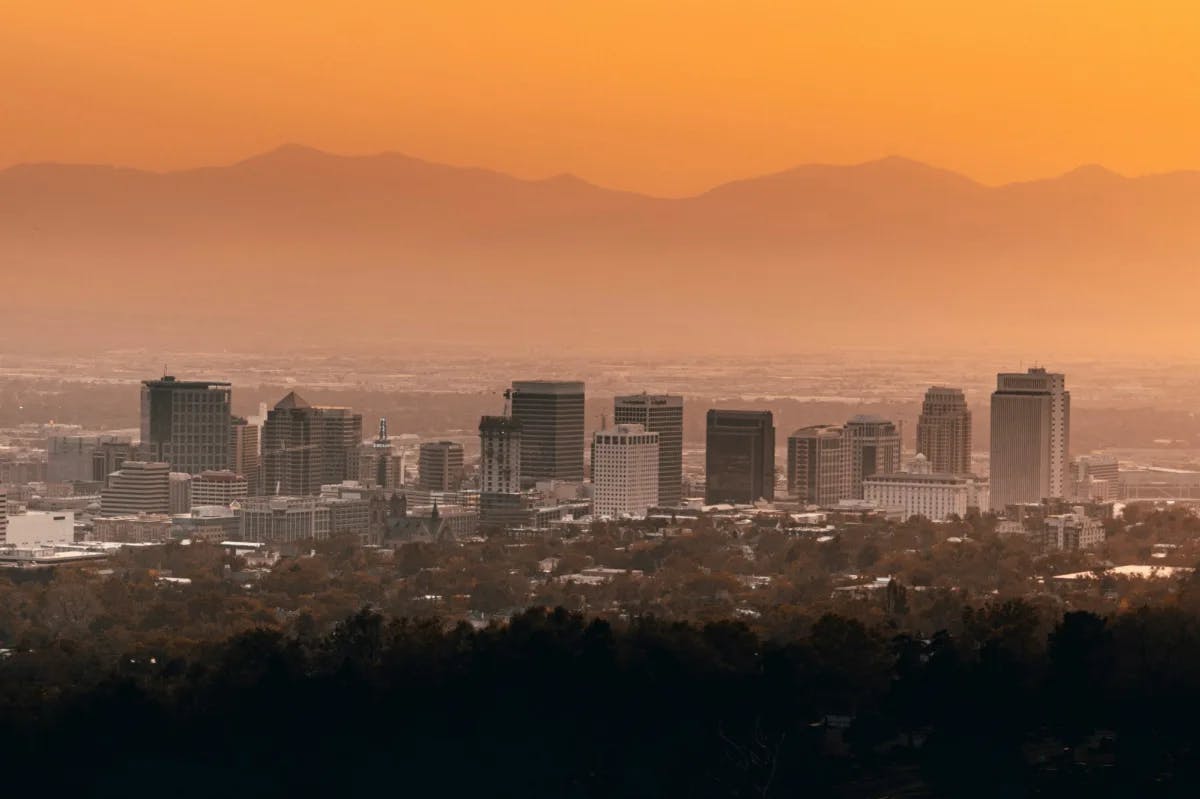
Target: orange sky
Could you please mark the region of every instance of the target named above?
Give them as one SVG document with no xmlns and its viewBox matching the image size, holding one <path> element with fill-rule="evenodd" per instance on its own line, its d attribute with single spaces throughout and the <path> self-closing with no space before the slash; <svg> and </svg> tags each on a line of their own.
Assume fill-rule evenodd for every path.
<svg viewBox="0 0 1200 799">
<path fill-rule="evenodd" d="M 291 140 L 346 154 L 394 150 L 446 163 L 481 165 L 533 178 L 568 170 L 605 185 L 665 194 L 689 193 L 723 181 L 813 161 L 850 162 L 898 153 L 958 170 L 990 183 L 1044 176 L 1095 161 L 1129 174 L 1200 166 L 1200 9 L 1193 0 L 1057 2 L 935 0 L 827 2 L 744 0 L 541 0 L 331 3 L 230 0 L 9 0 L 0 4 L 0 166 L 27 160 L 93 161 L 159 168 L 225 163 Z"/>
</svg>

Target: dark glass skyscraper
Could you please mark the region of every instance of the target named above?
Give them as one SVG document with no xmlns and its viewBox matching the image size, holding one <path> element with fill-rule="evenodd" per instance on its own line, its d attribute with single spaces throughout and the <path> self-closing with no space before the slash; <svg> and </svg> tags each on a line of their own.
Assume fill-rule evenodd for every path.
<svg viewBox="0 0 1200 799">
<path fill-rule="evenodd" d="M 332 484 L 358 477 L 358 449 L 362 442 L 362 417 L 346 408 L 312 406 L 294 392 L 290 392 L 269 412 L 262 431 L 263 490 L 265 494 L 296 495 L 320 494 L 322 484 Z"/>
<path fill-rule="evenodd" d="M 713 409 L 708 411 L 706 430 L 706 503 L 750 503 L 760 499 L 773 500 L 775 476 L 775 432 L 771 411 L 723 410 Z"/>
<path fill-rule="evenodd" d="M 169 463 L 171 471 L 191 474 L 229 469 L 231 448 L 231 388 L 229 383 L 208 381 L 180 381 L 170 375 L 158 380 L 144 381 L 141 393 L 141 451 L 149 461 Z"/>
<path fill-rule="evenodd" d="M 619 396 L 614 399 L 614 424 L 641 424 L 647 432 L 659 433 L 659 470 L 658 503 L 663 506 L 676 506 L 682 501 L 683 398 L 673 395 L 652 395 L 644 393 L 635 395 Z"/>
<path fill-rule="evenodd" d="M 530 483 L 540 480 L 558 480 L 580 482 L 584 479 L 584 412 L 585 386 L 582 381 L 513 381 L 511 417 L 518 422 L 522 432 L 520 456 L 520 476 L 523 482 Z"/>
</svg>

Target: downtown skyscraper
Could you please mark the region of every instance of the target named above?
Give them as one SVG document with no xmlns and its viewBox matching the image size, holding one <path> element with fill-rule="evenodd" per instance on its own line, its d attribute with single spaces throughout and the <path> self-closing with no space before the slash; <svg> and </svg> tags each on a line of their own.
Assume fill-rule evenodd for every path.
<svg viewBox="0 0 1200 799">
<path fill-rule="evenodd" d="M 583 381 L 513 381 L 511 395 L 511 416 L 521 427 L 520 477 L 527 485 L 542 480 L 582 482 L 584 478 L 584 442 L 585 432 L 584 415 L 585 387 Z"/>
<path fill-rule="evenodd" d="M 657 433 L 659 438 L 658 503 L 663 506 L 677 506 L 682 500 L 683 405 L 683 397 L 675 395 L 655 395 L 644 393 L 614 397 L 614 415 L 613 420 L 615 424 L 641 424 L 646 431 Z"/>
<path fill-rule="evenodd" d="M 917 453 L 925 456 L 933 472 L 952 474 L 967 474 L 971 472 L 972 418 L 963 391 L 957 388 L 935 386 L 928 389 L 924 397 L 921 414 L 917 424 Z"/>
<path fill-rule="evenodd" d="M 991 396 L 990 495 L 992 509 L 1002 511 L 1010 504 L 1038 502 L 1046 498 L 1067 497 L 1069 464 L 1068 459 L 1070 428 L 1070 393 L 1065 388 L 1065 376 L 1060 373 L 1051 373 L 1042 368 L 1031 368 L 1025 373 L 1000 373 L 997 377 L 997 389 Z"/>
<path fill-rule="evenodd" d="M 210 470 L 218 471 L 230 468 L 232 424 L 230 383 L 203 381 L 181 381 L 172 376 L 165 376 L 159 380 L 144 381 L 141 390 L 141 452 L 148 461 L 169 463 L 172 471 L 195 475 Z"/>
<path fill-rule="evenodd" d="M 267 415 L 262 432 L 263 493 L 298 496 L 320 494 L 322 484 L 333 484 L 358 477 L 358 450 L 362 440 L 362 417 L 346 408 L 313 406 L 292 391 L 276 404 Z"/>
<path fill-rule="evenodd" d="M 775 465 L 775 430 L 771 411 L 728 410 L 710 409 L 706 421 L 706 482 L 705 495 L 707 503 L 752 503 L 761 500 L 774 501 Z"/>
<path fill-rule="evenodd" d="M 787 490 L 799 503 L 830 507 L 850 497 L 853 458 L 849 439 L 843 427 L 832 425 L 818 425 L 797 429 L 788 439 Z"/>
<path fill-rule="evenodd" d="M 887 474 L 899 471 L 901 463 L 901 443 L 899 433 L 895 423 L 875 415 L 856 415 L 844 425 L 844 433 L 849 444 L 850 454 L 850 498 L 863 499 L 863 480 L 877 474 Z"/>
</svg>

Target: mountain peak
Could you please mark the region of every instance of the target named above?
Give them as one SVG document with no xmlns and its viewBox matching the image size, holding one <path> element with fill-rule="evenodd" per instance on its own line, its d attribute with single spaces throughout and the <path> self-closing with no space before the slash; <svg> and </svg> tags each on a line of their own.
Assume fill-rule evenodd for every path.
<svg viewBox="0 0 1200 799">
<path fill-rule="evenodd" d="M 1083 182 L 1109 182 L 1126 180 L 1125 176 L 1118 173 L 1101 165 L 1092 163 L 1079 166 L 1061 175 L 1059 180 Z"/>
<path fill-rule="evenodd" d="M 272 164 L 289 165 L 334 159 L 340 157 L 333 154 L 305 145 L 297 143 L 285 143 L 277 147 L 243 160 L 234 165 L 240 166 L 254 164 Z"/>
</svg>

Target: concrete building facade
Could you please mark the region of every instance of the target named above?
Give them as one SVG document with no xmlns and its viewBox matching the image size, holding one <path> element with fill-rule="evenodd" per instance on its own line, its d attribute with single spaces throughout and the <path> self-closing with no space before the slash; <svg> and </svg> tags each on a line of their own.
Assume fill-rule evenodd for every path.
<svg viewBox="0 0 1200 799">
<path fill-rule="evenodd" d="M 647 431 L 641 424 L 619 424 L 594 434 L 592 475 L 593 483 L 593 506 L 595 515 L 613 518 L 629 517 L 645 517 L 649 509 L 659 504 L 660 433 Z"/>
</svg>

